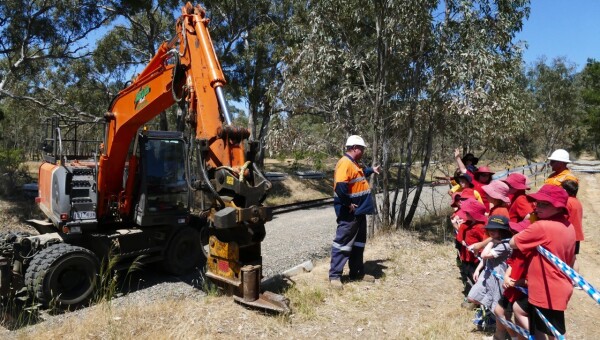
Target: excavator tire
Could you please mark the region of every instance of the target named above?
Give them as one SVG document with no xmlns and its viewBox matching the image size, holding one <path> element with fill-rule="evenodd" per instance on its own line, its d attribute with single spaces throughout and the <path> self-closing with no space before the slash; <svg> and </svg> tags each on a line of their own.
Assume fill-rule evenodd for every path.
<svg viewBox="0 0 600 340">
<path fill-rule="evenodd" d="M 63 243 L 59 243 L 49 246 L 36 254 L 25 272 L 25 284 L 35 300 L 46 307 L 58 307 L 64 309 L 74 309 L 87 303 L 93 295 L 95 284 L 99 270 L 99 261 L 94 253 L 84 248 Z"/>
<path fill-rule="evenodd" d="M 188 226 L 186 226 L 181 228 L 171 239 L 165 253 L 164 259 L 162 264 L 164 269 L 168 272 L 174 275 L 180 275 L 188 273 L 200 264 L 202 258 L 203 252 L 199 233 L 194 229 Z"/>
</svg>

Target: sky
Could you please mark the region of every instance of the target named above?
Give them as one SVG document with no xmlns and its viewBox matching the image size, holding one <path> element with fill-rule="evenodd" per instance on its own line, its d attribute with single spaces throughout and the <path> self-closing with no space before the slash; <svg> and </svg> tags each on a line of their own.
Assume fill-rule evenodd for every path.
<svg viewBox="0 0 600 340">
<path fill-rule="evenodd" d="M 578 72 L 582 70 L 589 57 L 600 61 L 600 0 L 531 0 L 531 10 L 528 20 L 524 22 L 522 32 L 516 38 L 527 42 L 528 46 L 524 53 L 524 59 L 528 66 L 542 56 L 546 56 L 548 62 L 557 57 L 565 57 L 568 61 L 576 63 Z"/>
</svg>

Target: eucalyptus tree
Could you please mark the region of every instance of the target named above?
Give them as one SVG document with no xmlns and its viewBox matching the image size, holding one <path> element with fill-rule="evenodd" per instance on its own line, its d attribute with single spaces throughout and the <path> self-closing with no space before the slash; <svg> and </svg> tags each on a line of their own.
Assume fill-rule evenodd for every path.
<svg viewBox="0 0 600 340">
<path fill-rule="evenodd" d="M 593 59 L 588 59 L 586 65 L 581 73 L 582 87 L 582 93 L 583 109 L 585 113 L 583 123 L 587 130 L 588 140 L 588 146 L 594 151 L 596 158 L 600 158 L 600 62 Z"/>
<path fill-rule="evenodd" d="M 283 0 L 271 1 L 263 0 L 247 1 L 227 0 L 211 1 L 204 2 L 211 20 L 211 32 L 214 45 L 229 83 L 228 91 L 234 100 L 245 107 L 243 111 L 247 110 L 251 139 L 260 142 L 258 161 L 262 162 L 265 141 L 278 96 L 281 73 L 281 57 L 288 44 L 290 38 L 288 26 L 296 12 L 294 7 L 297 2 L 292 0 Z"/>
<path fill-rule="evenodd" d="M 549 62 L 543 57 L 536 61 L 528 73 L 528 88 L 533 97 L 536 122 L 532 127 L 541 145 L 541 150 L 546 154 L 557 148 L 569 148 L 575 144 L 577 136 L 583 132 L 581 124 L 581 111 L 579 95 L 576 79 L 576 65 L 563 58 L 557 58 Z"/>
<path fill-rule="evenodd" d="M 111 18 L 100 8 L 101 1 L 79 0 L 36 1 L 6 0 L 0 3 L 0 105 L 3 109 L 5 117 L 2 123 L 4 144 L 11 148 L 29 148 L 36 142 L 40 130 L 38 125 L 39 117 L 50 114 L 79 117 L 94 117 L 93 113 L 62 96 L 49 85 L 59 73 L 58 72 L 67 68 L 69 64 L 79 63 L 91 55 L 90 36 Z"/>
<path fill-rule="evenodd" d="M 98 74 L 110 79 L 108 84 L 114 87 L 122 87 L 134 76 L 136 71 L 140 71 L 155 54 L 160 44 L 171 39 L 175 34 L 175 19 L 179 8 L 184 5 L 179 1 L 175 0 L 129 1 L 117 1 L 109 0 L 101 7 L 114 18 L 107 33 L 99 39 L 94 55 L 94 63 Z M 169 130 L 169 122 L 166 111 L 162 111 L 158 117 L 160 130 Z M 112 95 L 117 94 L 113 88 L 109 90 Z"/>
<path fill-rule="evenodd" d="M 379 216 L 383 225 L 405 226 L 411 223 L 418 204 L 431 157 L 434 138 L 446 135 L 461 139 L 476 147 L 523 128 L 519 120 L 521 98 L 516 83 L 520 69 L 520 48 L 513 40 L 529 10 L 527 1 L 384 1 L 327 0 L 309 4 L 308 22 L 296 28 L 304 37 L 303 43 L 294 48 L 286 59 L 285 90 L 283 100 L 289 112 L 320 114 L 330 119 L 332 137 L 358 133 L 370 135 L 375 161 L 380 162 L 387 171 L 392 159 L 402 163 L 395 187 L 404 189 L 398 203 L 398 192 L 388 201 L 390 178 L 385 173 L 382 180 L 383 200 Z M 416 160 L 422 160 L 414 195 L 410 198 L 412 167 Z"/>
</svg>

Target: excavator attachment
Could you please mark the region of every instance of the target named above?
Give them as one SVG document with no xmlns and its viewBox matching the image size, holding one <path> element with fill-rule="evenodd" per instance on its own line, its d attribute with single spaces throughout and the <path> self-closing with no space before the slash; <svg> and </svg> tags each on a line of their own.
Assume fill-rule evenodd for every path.
<svg viewBox="0 0 600 340">
<path fill-rule="evenodd" d="M 253 308 L 279 313 L 290 313 L 289 302 L 285 297 L 268 291 L 261 293 L 262 266 L 259 261 L 251 261 L 259 244 L 252 244 L 246 247 L 241 252 L 237 242 L 223 242 L 212 235 L 209 240 L 209 254 L 207 262 L 207 270 L 206 275 L 225 291 L 228 295 L 233 295 L 235 301 L 243 305 Z M 250 264 L 253 262 L 258 264 Z"/>
</svg>

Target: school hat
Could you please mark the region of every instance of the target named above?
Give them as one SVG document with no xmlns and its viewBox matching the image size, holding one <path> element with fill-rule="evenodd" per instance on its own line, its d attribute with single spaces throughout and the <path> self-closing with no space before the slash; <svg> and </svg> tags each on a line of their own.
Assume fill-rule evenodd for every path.
<svg viewBox="0 0 600 340">
<path fill-rule="evenodd" d="M 531 225 L 531 221 L 528 219 L 526 219 L 520 222 L 509 222 L 509 226 L 511 230 L 517 233 L 518 233 L 524 230 L 530 225 Z"/>
<path fill-rule="evenodd" d="M 461 192 L 456 192 L 452 194 L 452 202 L 450 206 L 453 207 L 458 207 L 457 202 L 458 201 L 461 199 Z"/>
<path fill-rule="evenodd" d="M 488 194 L 492 198 L 500 200 L 506 203 L 510 203 L 510 199 L 508 196 L 509 192 L 509 188 L 507 184 L 501 181 L 496 181 L 491 182 L 487 185 L 482 186 L 483 191 Z"/>
<path fill-rule="evenodd" d="M 476 220 L 482 222 L 486 222 L 486 217 L 485 215 L 486 211 L 486 207 L 481 203 L 475 199 L 471 198 L 463 201 L 461 205 L 461 209 L 457 213 L 457 215 L 464 220 L 467 220 L 467 216 L 466 213 L 468 213 Z"/>
<path fill-rule="evenodd" d="M 465 173 L 461 173 L 461 174 L 455 177 L 455 181 L 458 182 L 460 178 L 465 178 L 468 182 L 468 183 L 472 185 L 473 184 L 473 180 L 471 176 L 471 175 Z"/>
<path fill-rule="evenodd" d="M 528 180 L 526 176 L 522 174 L 518 173 L 511 173 L 511 174 L 506 177 L 506 178 L 502 180 L 504 182 L 512 188 L 518 190 L 529 190 L 530 188 L 528 184 Z"/>
<path fill-rule="evenodd" d="M 491 170 L 488 166 L 482 166 L 478 168 L 478 169 L 475 173 L 475 175 L 485 173 L 492 175 L 496 173 L 492 171 Z"/>
<path fill-rule="evenodd" d="M 538 192 L 531 194 L 526 195 L 537 201 L 545 201 L 549 203 L 556 208 L 566 208 L 567 202 L 569 197 L 566 191 L 562 187 L 548 184 L 545 184 L 540 188 Z"/>
<path fill-rule="evenodd" d="M 467 162 L 467 161 L 471 161 L 472 164 L 475 165 L 478 163 L 479 158 L 475 157 L 472 153 L 467 153 L 462 159 L 463 164 Z"/>
<path fill-rule="evenodd" d="M 465 200 L 471 198 L 476 199 L 474 189 L 470 188 L 464 188 L 460 193 L 460 198 L 461 200 Z"/>
<path fill-rule="evenodd" d="M 507 230 L 509 230 L 509 220 L 505 216 L 497 215 L 493 215 L 488 218 L 488 222 L 484 229 L 488 229 Z"/>
</svg>

